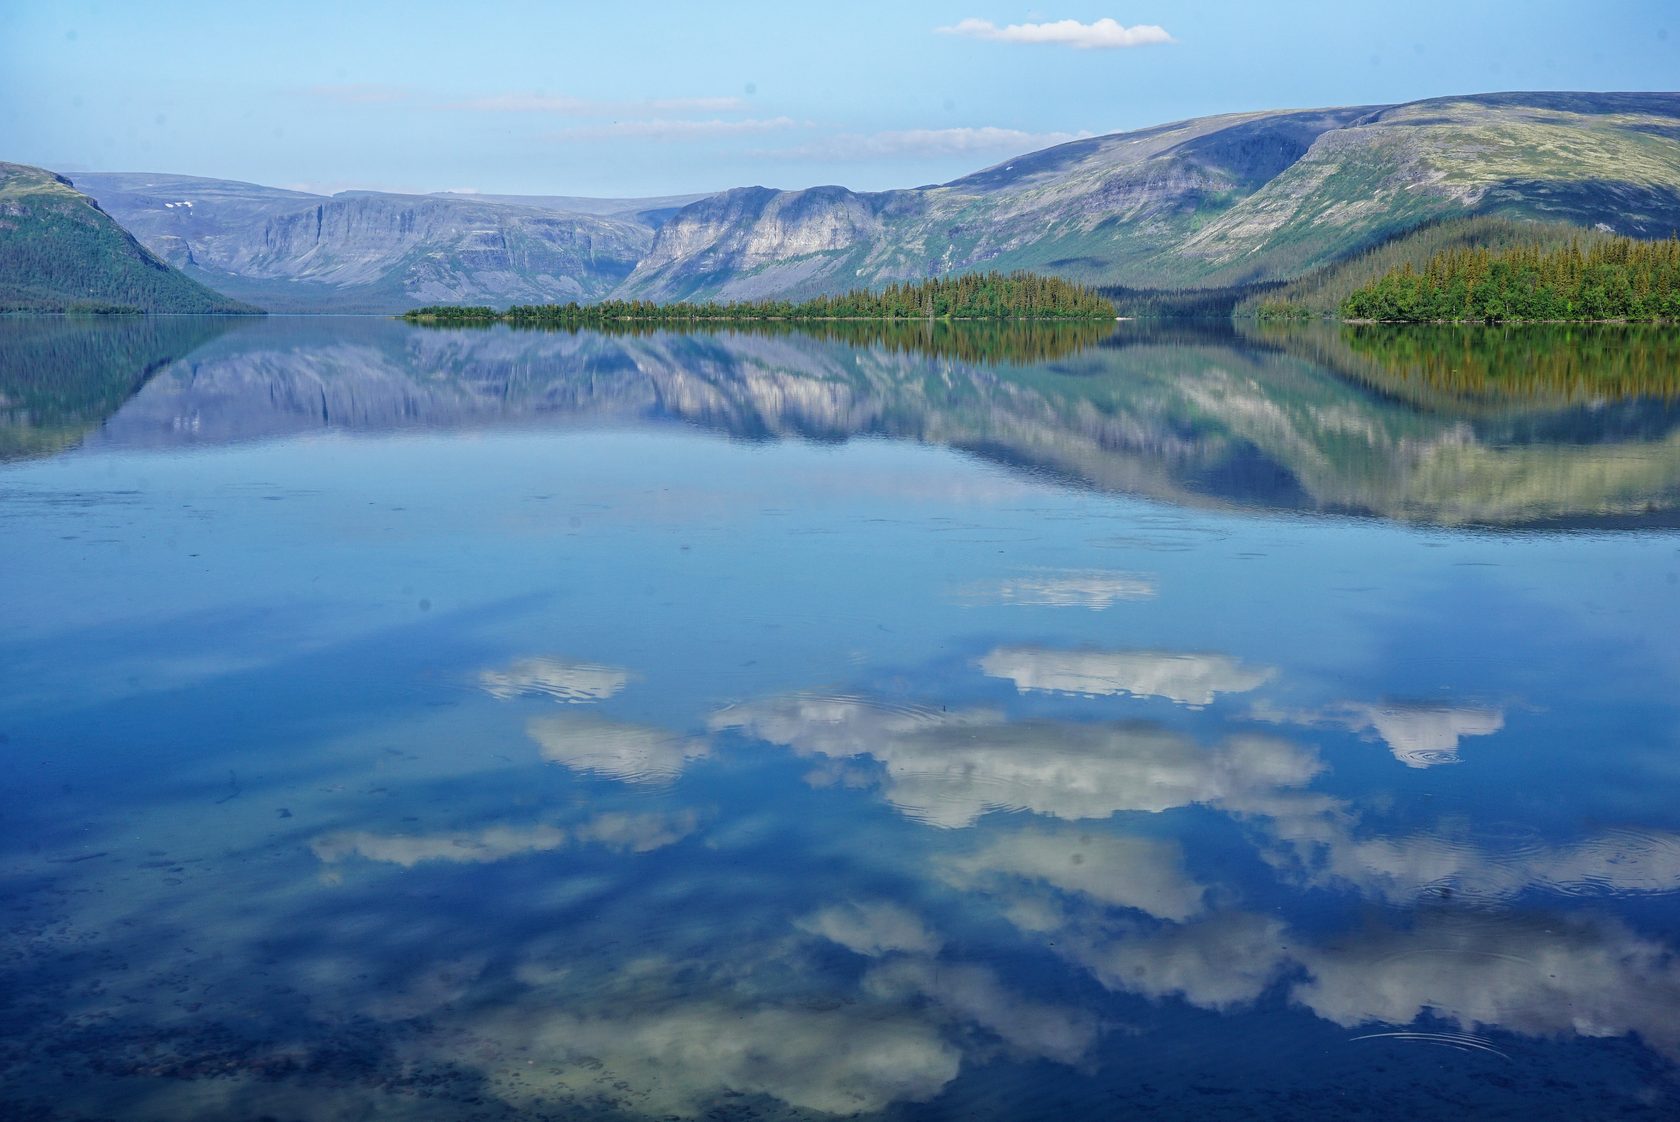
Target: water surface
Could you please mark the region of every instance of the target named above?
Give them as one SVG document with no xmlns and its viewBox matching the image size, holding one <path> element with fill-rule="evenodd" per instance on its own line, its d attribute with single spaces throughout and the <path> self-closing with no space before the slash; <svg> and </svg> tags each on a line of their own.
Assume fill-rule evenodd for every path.
<svg viewBox="0 0 1680 1122">
<path fill-rule="evenodd" d="M 385 321 L 3 323 L 0 619 L 0 1104 L 23 1118 L 883 1118 L 1672 1117 L 1680 1107 L 1680 533 L 1680 414 L 1665 386 L 1667 335 L 1547 342 L 1562 377 L 1508 392 L 1529 342 L 1382 340 L 1131 329 L 1101 341 L 941 344 L 784 334 L 624 335 L 428 330 Z"/>
</svg>

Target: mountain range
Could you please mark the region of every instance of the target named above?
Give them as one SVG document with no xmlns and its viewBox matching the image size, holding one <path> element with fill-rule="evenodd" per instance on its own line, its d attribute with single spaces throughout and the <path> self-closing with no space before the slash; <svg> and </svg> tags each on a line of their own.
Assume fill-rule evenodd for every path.
<svg viewBox="0 0 1680 1122">
<path fill-rule="evenodd" d="M 347 192 L 329 196 L 235 182 L 170 175 L 78 173 L 72 181 L 160 258 L 202 285 L 274 310 L 394 312 L 423 303 L 516 303 L 639 297 L 658 300 L 798 297 L 964 270 L 1026 268 L 1096 284 L 1135 287 L 1213 287 L 1289 279 L 1431 222 L 1475 213 L 1561 221 L 1643 237 L 1666 236 L 1680 228 L 1680 93 L 1498 93 L 1371 106 L 1226 114 L 1080 140 L 1020 156 L 948 183 L 878 193 L 826 186 L 797 190 L 745 187 L 707 195 L 636 199 Z"/>
</svg>

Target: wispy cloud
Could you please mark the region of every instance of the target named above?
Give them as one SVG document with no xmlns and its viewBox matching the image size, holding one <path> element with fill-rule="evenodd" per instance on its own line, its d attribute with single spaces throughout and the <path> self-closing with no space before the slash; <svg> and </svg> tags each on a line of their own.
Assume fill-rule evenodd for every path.
<svg viewBox="0 0 1680 1122">
<path fill-rule="evenodd" d="M 1038 133 L 1006 128 L 987 126 L 883 131 L 869 134 L 839 134 L 810 144 L 758 153 L 767 157 L 803 160 L 871 160 L 910 156 L 941 156 L 980 153 L 1003 154 L 1025 152 L 1088 137 L 1089 133 L 1048 132 Z"/>
<path fill-rule="evenodd" d="M 415 97 L 415 91 L 411 87 L 370 83 L 343 83 L 339 84 L 320 84 L 309 87 L 306 92 L 310 95 L 346 104 L 389 104 L 410 101 Z"/>
<path fill-rule="evenodd" d="M 762 133 L 798 127 L 801 123 L 790 117 L 783 116 L 774 118 L 710 119 L 691 120 L 666 118 L 617 121 L 606 124 L 568 129 L 551 134 L 549 138 L 565 140 L 625 138 L 675 140 Z"/>
<path fill-rule="evenodd" d="M 1162 26 L 1138 24 L 1128 28 L 1112 18 L 1102 18 L 1087 24 L 1071 19 L 1038 23 L 1011 24 L 1001 27 L 988 20 L 969 18 L 950 26 L 935 28 L 940 33 L 1004 42 L 1056 44 L 1081 49 L 1114 49 L 1175 42 Z"/>
<path fill-rule="evenodd" d="M 695 98 L 655 99 L 635 104 L 654 112 L 725 112 L 745 110 L 749 104 L 745 99 L 737 97 L 693 97 Z"/>
<path fill-rule="evenodd" d="M 744 110 L 748 103 L 740 97 L 705 97 L 629 100 L 605 100 L 539 94 L 506 93 L 447 103 L 441 108 L 479 112 L 502 113 L 542 113 L 576 116 L 609 116 L 628 113 L 668 113 L 675 114 L 732 112 Z"/>
</svg>

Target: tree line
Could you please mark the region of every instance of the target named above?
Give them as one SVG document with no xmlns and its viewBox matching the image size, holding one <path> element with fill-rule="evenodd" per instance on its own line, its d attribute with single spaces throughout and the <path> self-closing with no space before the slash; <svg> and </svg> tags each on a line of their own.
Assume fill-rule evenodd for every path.
<svg viewBox="0 0 1680 1122">
<path fill-rule="evenodd" d="M 1113 320 L 1114 304 L 1089 288 L 1058 278 L 1023 272 L 1004 275 L 994 272 L 892 284 L 878 291 L 861 289 L 799 301 L 780 299 L 663 303 L 646 300 L 612 300 L 591 304 L 516 305 L 501 312 L 492 307 L 436 305 L 412 309 L 402 317 L 413 322 L 454 323 L 506 323 L 538 326 L 583 327 L 615 322 L 679 323 L 761 321 L 886 320 Z"/>
<path fill-rule="evenodd" d="M 1244 296 L 1235 309 L 1236 316 L 1270 320 L 1340 319 L 1342 304 L 1354 291 L 1372 285 L 1388 273 L 1410 263 L 1414 270 L 1423 270 L 1433 255 L 1455 248 L 1477 248 L 1495 251 L 1524 246 L 1550 250 L 1568 246 L 1574 240 L 1586 247 L 1613 236 L 1561 222 L 1545 222 L 1486 215 L 1437 220 L 1374 244 L 1354 256 L 1319 267 L 1288 282 Z"/>
<path fill-rule="evenodd" d="M 1584 243 L 1578 238 L 1560 246 L 1452 247 L 1433 254 L 1421 270 L 1406 262 L 1348 294 L 1339 308 L 1345 319 L 1390 322 L 1629 321 L 1680 320 L 1680 238 L 1652 241 L 1610 236 Z"/>
</svg>

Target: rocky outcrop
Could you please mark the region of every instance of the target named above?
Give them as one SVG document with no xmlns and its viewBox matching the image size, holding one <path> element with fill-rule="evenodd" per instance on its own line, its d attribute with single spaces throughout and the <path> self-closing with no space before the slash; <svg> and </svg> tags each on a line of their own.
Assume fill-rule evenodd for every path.
<svg viewBox="0 0 1680 1122">
<path fill-rule="evenodd" d="M 731 190 L 680 209 L 659 231 L 650 250 L 625 283 L 623 292 L 676 300 L 700 291 L 717 298 L 754 298 L 833 287 L 834 274 L 847 255 L 880 239 L 887 229 L 880 213 L 891 196 L 857 194 L 842 187 L 828 186 L 799 191 L 779 191 L 758 187 Z"/>
</svg>

